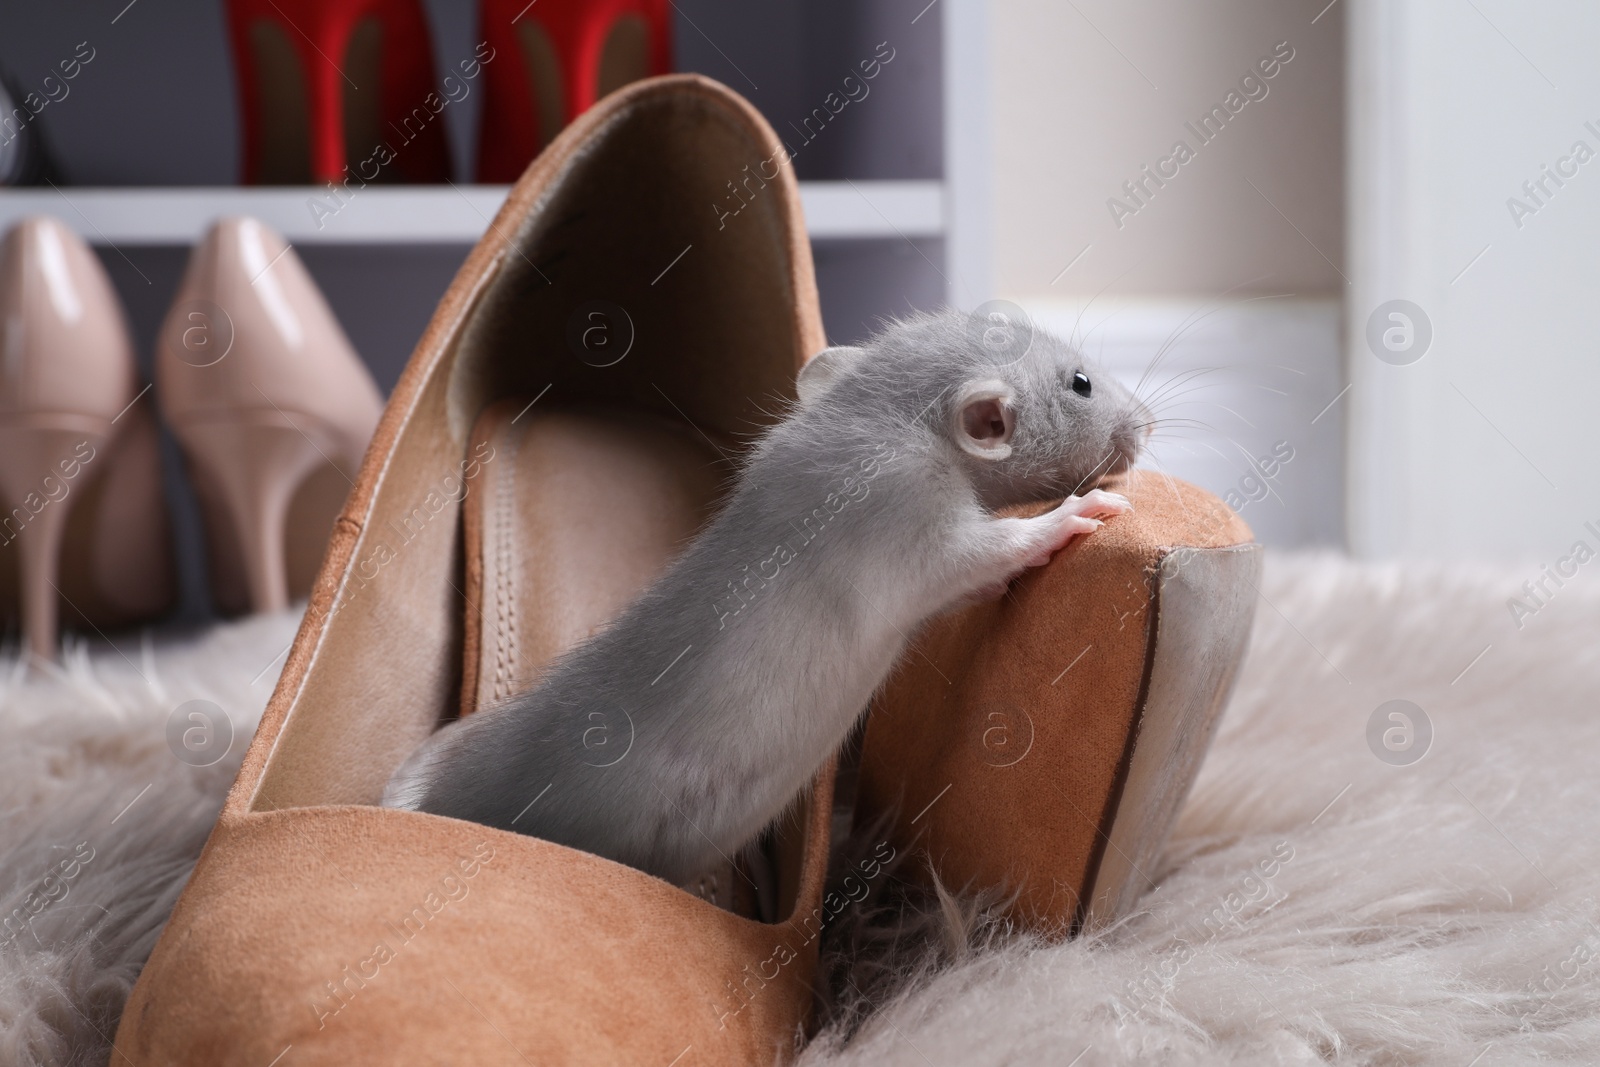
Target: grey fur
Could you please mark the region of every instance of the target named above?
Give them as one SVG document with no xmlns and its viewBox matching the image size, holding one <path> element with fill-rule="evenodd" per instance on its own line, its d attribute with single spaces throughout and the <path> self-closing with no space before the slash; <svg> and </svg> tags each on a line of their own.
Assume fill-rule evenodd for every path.
<svg viewBox="0 0 1600 1067">
<path fill-rule="evenodd" d="M 1083 357 L 1059 338 L 1036 332 L 1026 352 L 988 350 L 966 315 L 948 312 L 900 321 L 859 349 L 829 349 L 802 371 L 799 406 L 758 440 L 725 507 L 670 568 L 614 624 L 563 657 L 535 689 L 441 728 L 392 778 L 383 802 L 515 830 L 587 850 L 681 883 L 729 857 L 791 803 L 847 734 L 921 623 L 966 599 L 991 592 L 1106 516 L 1127 509 L 1121 498 L 1095 491 L 1033 519 L 997 517 L 992 509 L 1064 497 L 1131 463 L 1147 432 L 1148 413 L 1110 377 L 1094 375 L 1087 399 L 1071 388 Z M 1014 423 L 1007 454 L 962 448 L 960 400 L 974 391 L 1000 394 Z"/>
</svg>

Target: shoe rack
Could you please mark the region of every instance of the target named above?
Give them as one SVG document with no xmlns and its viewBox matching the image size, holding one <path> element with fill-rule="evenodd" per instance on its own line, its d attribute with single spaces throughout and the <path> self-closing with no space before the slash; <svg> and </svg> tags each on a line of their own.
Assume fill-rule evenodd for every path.
<svg viewBox="0 0 1600 1067">
<path fill-rule="evenodd" d="M 481 91 L 451 104 L 443 115 L 457 179 L 451 185 L 367 187 L 343 200 L 318 187 L 238 187 L 240 156 L 237 86 L 220 3 L 198 0 L 163 5 L 113 2 L 90 5 L 9 5 L 0 12 L 0 63 L 26 90 L 52 72 L 56 52 L 68 57 L 85 40 L 96 54 L 62 100 L 50 102 L 38 119 L 70 185 L 0 190 L 0 228 L 34 212 L 55 215 L 100 250 L 119 285 L 130 274 L 130 314 L 141 324 L 141 289 L 161 289 L 151 252 L 191 245 L 218 215 L 242 213 L 257 217 L 295 244 L 320 282 L 350 270 L 368 276 L 371 302 L 333 281 L 329 297 L 382 385 L 390 385 L 455 264 L 481 233 L 505 194 L 505 186 L 472 185 Z M 776 0 L 753 6 L 730 0 L 674 0 L 674 68 L 715 76 L 746 95 L 793 145 L 832 339 L 844 342 L 868 331 L 874 318 L 947 298 L 943 248 L 947 211 L 943 179 L 943 22 L 940 9 L 921 0 Z M 437 70 L 451 69 L 478 44 L 475 3 L 429 0 L 428 6 Z M 808 141 L 806 117 L 840 91 L 843 78 L 886 43 L 894 57 L 874 80 Z M 401 305 L 411 313 L 388 326 L 394 312 Z"/>
<path fill-rule="evenodd" d="M 30 214 L 58 214 L 87 240 L 106 246 L 187 245 L 199 240 L 213 219 L 242 213 L 256 217 L 297 246 L 474 244 L 501 205 L 509 185 L 459 185 L 451 186 L 369 187 L 341 202 L 329 195 L 297 187 L 226 188 L 204 187 L 9 189 L 0 192 L 0 228 Z M 816 241 L 940 238 L 944 229 L 941 183 L 937 180 L 805 181 L 801 190 L 809 231 Z M 327 210 L 313 215 L 308 200 Z"/>
<path fill-rule="evenodd" d="M 382 391 L 392 387 L 450 279 L 501 203 L 507 186 L 474 184 L 481 90 L 451 102 L 442 116 L 455 177 L 451 184 L 368 186 L 342 199 L 317 186 L 242 186 L 238 88 L 222 5 L 216 0 L 96 0 L 89 4 L 0 6 L 0 65 L 25 92 L 55 72 L 58 60 L 92 48 L 94 57 L 36 119 L 64 179 L 56 187 L 0 188 L 0 231 L 34 213 L 55 216 L 93 246 L 127 310 L 143 377 L 150 380 L 155 340 L 192 246 L 219 215 L 253 215 L 285 237 L 302 259 Z M 952 89 L 947 40 L 970 57 L 981 47 L 974 35 L 950 30 L 982 5 L 974 0 L 768 0 L 757 6 L 733 0 L 673 0 L 673 69 L 711 75 L 746 95 L 786 140 L 791 136 L 830 341 L 841 343 L 863 337 L 884 317 L 962 297 L 946 262 L 955 212 L 946 179 L 948 98 L 961 110 L 972 94 Z M 200 517 L 170 438 L 163 447 L 182 589 L 178 621 L 199 622 L 209 616 Z M 436 69 L 450 71 L 480 45 L 476 2 L 426 0 Z M 844 80 L 861 62 L 893 52 L 862 97 L 852 99 L 820 128 L 805 119 L 844 95 Z"/>
</svg>

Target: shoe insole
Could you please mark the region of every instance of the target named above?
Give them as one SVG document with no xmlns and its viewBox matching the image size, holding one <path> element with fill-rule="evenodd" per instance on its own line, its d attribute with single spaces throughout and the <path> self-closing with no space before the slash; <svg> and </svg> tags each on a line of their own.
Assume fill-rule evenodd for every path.
<svg viewBox="0 0 1600 1067">
<path fill-rule="evenodd" d="M 464 502 L 467 609 L 461 714 L 505 700 L 538 683 L 542 672 L 563 653 L 605 627 L 667 567 L 712 514 L 732 469 L 709 443 L 688 427 L 635 414 L 547 410 L 519 398 L 493 404 L 476 420 L 466 462 L 475 465 Z M 739 869 L 712 870 L 686 889 L 740 914 L 754 914 L 770 900 L 766 865 L 749 850 Z"/>
</svg>

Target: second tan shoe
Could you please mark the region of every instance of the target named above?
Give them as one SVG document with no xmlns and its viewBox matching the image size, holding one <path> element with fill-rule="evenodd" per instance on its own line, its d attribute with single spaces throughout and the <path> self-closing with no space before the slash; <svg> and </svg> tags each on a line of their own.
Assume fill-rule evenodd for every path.
<svg viewBox="0 0 1600 1067">
<path fill-rule="evenodd" d="M 679 76 L 638 83 L 610 96 L 566 129 L 524 175 L 449 290 L 389 403 L 335 533 L 284 671 L 206 849 L 128 1003 L 116 1040 L 117 1062 L 141 1065 L 480 1064 L 753 1064 L 788 1058 L 809 1016 L 822 906 L 833 769 L 825 768 L 757 852 L 687 891 L 621 865 L 544 841 L 449 818 L 375 806 L 390 774 L 442 718 L 525 682 L 639 591 L 717 503 L 732 443 L 792 393 L 799 363 L 825 345 L 797 189 L 776 136 L 748 103 L 708 79 Z M 757 171 L 766 179 L 736 218 L 717 214 L 729 181 Z"/>
<path fill-rule="evenodd" d="M 155 384 L 162 414 L 184 451 L 206 521 L 212 593 L 220 609 L 229 614 L 284 610 L 293 599 L 305 598 L 382 407 L 381 395 L 308 272 L 285 240 L 253 218 L 235 217 L 216 222 L 194 252 L 158 339 Z"/>
</svg>

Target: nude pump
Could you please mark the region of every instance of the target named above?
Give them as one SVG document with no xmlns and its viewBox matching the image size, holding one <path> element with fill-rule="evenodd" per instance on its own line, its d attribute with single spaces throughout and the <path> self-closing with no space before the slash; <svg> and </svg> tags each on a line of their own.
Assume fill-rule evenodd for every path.
<svg viewBox="0 0 1600 1067">
<path fill-rule="evenodd" d="M 53 219 L 38 217 L 18 222 L 0 246 L 0 621 L 19 616 L 31 655 L 45 662 L 56 657 L 61 616 L 95 629 L 122 624 L 160 612 L 171 602 L 174 586 L 153 409 L 138 385 L 131 341 L 118 299 L 97 258 L 75 234 Z"/>
<path fill-rule="evenodd" d="M 303 264 L 281 237 L 252 218 L 227 218 L 216 223 L 197 247 L 161 331 L 155 364 L 160 411 L 183 449 L 207 527 L 212 589 L 218 608 L 229 614 L 283 610 L 308 592 L 334 520 L 351 485 L 383 404 L 378 390 Z"/>
</svg>

